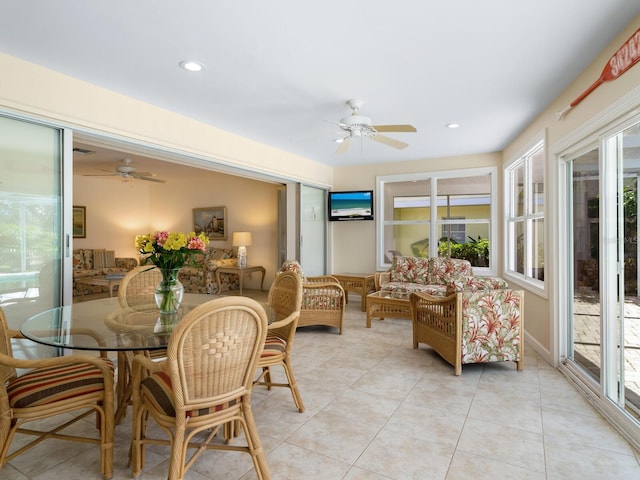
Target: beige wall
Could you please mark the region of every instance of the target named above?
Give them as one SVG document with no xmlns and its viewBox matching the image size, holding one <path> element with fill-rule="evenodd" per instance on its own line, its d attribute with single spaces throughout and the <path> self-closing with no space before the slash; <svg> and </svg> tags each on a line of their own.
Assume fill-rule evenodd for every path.
<svg viewBox="0 0 640 480">
<path fill-rule="evenodd" d="M 232 247 L 232 232 L 237 231 L 252 231 L 253 245 L 247 248 L 249 263 L 262 265 L 267 269 L 265 288 L 269 286 L 275 273 L 277 260 L 277 241 L 275 229 L 277 214 L 277 185 L 234 176 L 194 169 L 194 178 L 190 180 L 174 180 L 165 184 L 160 184 L 137 181 L 124 182 L 119 178 L 74 176 L 74 205 L 86 206 L 87 222 L 85 239 L 76 238 L 73 242 L 73 248 L 102 248 L 113 249 L 118 257 L 138 257 L 134 244 L 135 235 L 160 230 L 189 232 L 193 230 L 192 208 L 225 206 L 227 210 L 227 241 L 211 241 L 210 247 Z M 247 288 L 258 288 L 260 277 L 254 274 L 254 278 L 245 278 Z"/>
<path fill-rule="evenodd" d="M 331 168 L 305 158 L 224 131 L 189 118 L 116 93 L 10 56 L 0 52 L 0 109 L 5 108 L 37 116 L 41 118 L 105 135 L 148 143 L 197 157 L 257 172 L 267 173 L 277 177 L 301 181 L 312 184 L 331 186 L 333 173 Z"/>
</svg>

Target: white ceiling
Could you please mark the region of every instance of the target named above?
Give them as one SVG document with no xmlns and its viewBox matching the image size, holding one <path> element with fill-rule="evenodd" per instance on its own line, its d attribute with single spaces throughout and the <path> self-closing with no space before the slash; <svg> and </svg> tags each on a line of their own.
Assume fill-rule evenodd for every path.
<svg viewBox="0 0 640 480">
<path fill-rule="evenodd" d="M 381 1 L 365 0 L 307 2 L 298 0 L 189 0 L 120 0 L 98 1 L 74 0 L 0 0 L 0 51 L 199 120 L 215 126 L 330 165 L 351 165 L 500 151 L 553 100 L 640 11 L 640 0 L 412 0 Z M 361 146 L 354 141 L 346 154 L 335 155 L 339 128 L 333 123 L 350 112 L 344 102 L 351 98 L 363 99 L 362 114 L 371 117 L 374 124 L 413 124 L 418 133 L 387 133 L 391 137 L 410 144 L 404 151 L 365 139 Z M 206 66 L 201 73 L 188 73 L 177 66 L 181 60 L 197 60 Z M 458 122 L 462 127 L 451 131 L 443 125 Z"/>
</svg>

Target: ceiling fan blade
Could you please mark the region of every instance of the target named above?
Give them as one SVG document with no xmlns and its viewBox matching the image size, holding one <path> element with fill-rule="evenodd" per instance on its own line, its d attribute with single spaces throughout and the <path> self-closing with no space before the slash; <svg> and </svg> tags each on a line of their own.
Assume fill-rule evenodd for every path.
<svg viewBox="0 0 640 480">
<path fill-rule="evenodd" d="M 340 144 L 335 153 L 340 154 L 346 152 L 350 145 L 351 141 L 351 137 L 347 135 Z"/>
<path fill-rule="evenodd" d="M 136 173 L 134 174 L 130 174 L 130 176 L 136 179 L 147 181 L 149 181 L 159 183 L 166 183 L 166 181 L 164 180 L 148 176 L 145 176 L 141 174 Z"/>
<path fill-rule="evenodd" d="M 135 173 L 135 175 L 145 177 L 153 177 L 157 176 L 153 173 L 151 172 L 139 172 L 135 171 L 137 172 L 130 172 L 133 174 Z"/>
<path fill-rule="evenodd" d="M 378 132 L 417 132 L 416 128 L 411 125 L 373 125 L 372 127 Z"/>
<path fill-rule="evenodd" d="M 83 174 L 83 176 L 118 176 L 121 174 L 117 173 L 107 173 L 103 174 Z"/>
<path fill-rule="evenodd" d="M 382 135 L 376 134 L 371 137 L 373 141 L 374 140 L 379 142 L 397 149 L 402 149 L 406 148 L 409 144 Z"/>
</svg>

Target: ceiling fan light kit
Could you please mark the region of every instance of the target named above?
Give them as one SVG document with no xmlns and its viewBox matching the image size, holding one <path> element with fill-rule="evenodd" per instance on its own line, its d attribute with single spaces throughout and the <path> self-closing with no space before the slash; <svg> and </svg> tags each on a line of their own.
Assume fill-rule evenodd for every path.
<svg viewBox="0 0 640 480">
<path fill-rule="evenodd" d="M 347 135 L 340 144 L 335 154 L 346 153 L 352 138 L 367 137 L 378 142 L 397 149 L 405 149 L 409 144 L 379 134 L 379 132 L 417 132 L 416 128 L 411 125 L 406 124 L 400 125 L 372 125 L 371 118 L 357 114 L 362 105 L 362 101 L 357 99 L 351 99 L 346 102 L 352 111 L 351 115 L 340 119 L 338 125 Z"/>
</svg>

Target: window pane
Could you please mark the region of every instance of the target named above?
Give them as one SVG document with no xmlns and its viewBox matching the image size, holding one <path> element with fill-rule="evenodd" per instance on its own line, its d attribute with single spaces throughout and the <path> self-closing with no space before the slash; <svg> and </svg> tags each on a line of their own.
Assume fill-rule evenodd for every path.
<svg viewBox="0 0 640 480">
<path fill-rule="evenodd" d="M 524 215 L 524 204 L 525 200 L 524 195 L 525 195 L 524 188 L 524 163 L 521 163 L 517 168 L 513 169 L 512 174 L 513 202 L 513 216 L 519 217 Z"/>
<path fill-rule="evenodd" d="M 464 224 L 466 236 L 463 242 L 457 241 L 454 236 L 441 238 L 438 245 L 438 255 L 468 260 L 473 266 L 480 267 L 489 267 L 489 222 L 485 223 Z"/>
<path fill-rule="evenodd" d="M 539 280 L 544 280 L 544 219 L 536 219 L 531 222 L 530 230 L 532 238 L 530 243 L 532 251 L 531 252 L 531 266 L 532 270 L 529 274 L 532 278 L 536 278 Z"/>
<path fill-rule="evenodd" d="M 402 225 L 386 225 L 384 228 L 384 252 L 385 260 L 390 263 L 394 255 L 403 255 L 429 257 L 429 228 L 428 224 L 404 224 Z"/>
<path fill-rule="evenodd" d="M 530 160 L 531 174 L 531 198 L 532 202 L 531 211 L 533 213 L 544 213 L 544 149 L 540 148 L 535 152 L 533 153 Z"/>
<path fill-rule="evenodd" d="M 417 205 L 410 201 L 418 198 L 429 199 L 430 193 L 430 181 L 423 180 L 414 182 L 410 181 L 388 182 L 384 184 L 384 218 L 386 222 L 396 218 L 395 208 L 411 208 Z M 401 201 L 403 197 L 407 197 L 408 201 L 404 202 Z M 423 202 L 422 207 L 428 206 Z"/>
<path fill-rule="evenodd" d="M 515 267 L 515 271 L 519 273 L 524 274 L 525 271 L 524 267 L 525 263 L 525 246 L 524 225 L 524 221 L 518 221 L 514 223 L 515 230 L 516 250 Z"/>
</svg>

